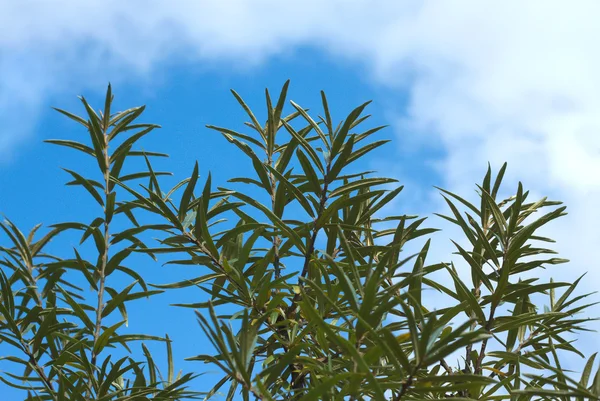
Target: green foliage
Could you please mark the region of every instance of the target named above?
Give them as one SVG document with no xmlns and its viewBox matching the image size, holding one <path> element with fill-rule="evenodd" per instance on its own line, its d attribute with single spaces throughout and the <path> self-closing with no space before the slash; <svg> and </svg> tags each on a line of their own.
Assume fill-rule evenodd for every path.
<svg viewBox="0 0 600 401">
<path fill-rule="evenodd" d="M 146 399 L 167 400 L 182 399 L 196 394 L 186 390 L 186 385 L 195 375 L 189 374 L 164 378 L 143 344 L 144 360 L 137 361 L 128 356 L 116 359 L 113 355 L 119 347 L 127 351 L 138 341 L 164 341 L 170 350 L 170 339 L 138 334 L 119 334 L 119 328 L 127 323 L 127 304 L 131 301 L 163 292 L 159 290 L 150 290 L 141 276 L 126 265 L 128 256 L 137 248 L 147 248 L 138 236 L 147 228 L 138 226 L 127 203 L 121 196 L 123 192 L 114 184 L 113 179 L 130 180 L 150 176 L 149 172 L 121 176 L 121 170 L 126 160 L 135 156 L 145 155 L 132 149 L 136 141 L 159 126 L 135 123 L 144 108 L 138 107 L 111 115 L 112 93 L 109 85 L 104 110 L 98 113 L 81 97 L 87 116 L 79 117 L 62 110 L 57 110 L 86 127 L 91 146 L 71 140 L 50 140 L 46 142 L 72 148 L 94 158 L 98 166 L 97 179 L 87 178 L 65 168 L 73 180 L 66 185 L 82 186 L 98 205 L 98 216 L 89 224 L 74 222 L 55 224 L 45 236 L 36 240 L 37 226 L 26 237 L 10 220 L 0 223 L 9 244 L 0 248 L 3 254 L 0 287 L 2 302 L 0 309 L 0 341 L 13 347 L 15 354 L 2 358 L 22 368 L 20 375 L 4 372 L 0 379 L 5 384 L 27 390 L 27 400 L 137 400 Z M 46 247 L 52 238 L 67 231 L 80 231 L 82 244 L 91 237 L 97 253 L 84 260 L 76 248 L 69 259 L 46 253 Z M 133 282 L 122 289 L 113 288 L 114 273 L 127 274 Z M 119 232 L 111 230 L 115 218 L 126 219 L 131 227 Z M 86 296 L 86 291 L 74 283 L 85 282 L 94 293 L 93 297 Z M 172 370 L 173 360 L 168 358 L 168 371 Z"/>
<path fill-rule="evenodd" d="M 266 92 L 266 121 L 263 125 L 236 92 L 232 93 L 248 115 L 251 134 L 209 125 L 245 154 L 252 175 L 230 179 L 231 187 L 214 187 L 210 175 L 201 183 L 196 163 L 190 176 L 165 193 L 161 190 L 159 177 L 168 173 L 153 171 L 149 157 L 165 155 L 134 150 L 139 140 L 159 126 L 137 123 L 144 107 L 111 114 L 112 94 L 109 86 L 103 112 L 96 113 L 82 97 L 86 117 L 58 110 L 85 127 L 90 139 L 84 143 L 61 139 L 48 141 L 92 156 L 99 169 L 95 180 L 66 169 L 74 185 L 83 187 L 96 203 L 100 214 L 89 224 L 74 222 L 54 224 L 45 236 L 36 240 L 37 226 L 27 237 L 8 220 L 1 224 L 8 245 L 2 247 L 0 282 L 0 340 L 16 352 L 3 359 L 22 367 L 22 374 L 2 373 L 3 383 L 28 390 L 30 400 L 173 400 L 226 395 L 227 399 L 300 400 L 544 399 L 600 399 L 600 369 L 594 367 L 596 353 L 588 359 L 580 378 L 561 368 L 560 357 L 568 352 L 584 357 L 568 337 L 586 328 L 579 314 L 591 305 L 582 303 L 589 294 L 575 295 L 580 278 L 571 283 L 544 281 L 535 273 L 546 266 L 568 262 L 543 245 L 554 241 L 537 235 L 540 228 L 565 214 L 565 207 L 546 199 L 531 202 L 521 184 L 508 199 L 498 199 L 506 164 L 494 178 L 490 167 L 477 191 L 481 200 L 477 205 L 440 188 L 450 213 L 439 216 L 460 228 L 464 237 L 455 239 L 456 253 L 443 262 L 427 263 L 433 229 L 425 225 L 425 218 L 403 214 L 384 215 L 402 190 L 395 180 L 355 169 L 353 163 L 387 142 L 370 138 L 384 127 L 364 128 L 366 102 L 335 126 L 325 95 L 321 94 L 324 117 L 316 118 L 292 101 L 293 113 L 284 116 L 288 85 L 287 81 L 275 103 Z M 193 286 L 205 293 L 199 302 L 173 306 L 195 309 L 197 320 L 215 350 L 188 359 L 216 365 L 223 374 L 204 395 L 188 389 L 194 374 L 174 374 L 170 339 L 118 333 L 127 321 L 127 304 L 134 299 Z M 142 276 L 125 264 L 132 253 L 167 254 L 170 264 L 203 265 L 205 274 L 179 282 L 147 286 Z M 84 259 L 76 248 L 68 260 L 43 251 L 52 237 L 73 231 L 81 232 L 81 243 L 91 238 L 97 253 Z M 163 377 L 143 341 L 165 341 L 169 363 Z M 111 357 L 119 347 L 127 351 L 141 340 L 143 359 Z M 121 171 L 127 159 L 143 156 L 146 169 L 124 175 Z M 123 288 L 114 288 L 112 274 L 128 274 L 133 282 Z M 75 283 L 78 275 L 94 290 L 93 303 Z M 147 246 L 143 238 L 148 231 L 159 235 L 158 244 Z M 138 213 L 152 216 L 151 224 L 139 225 Z M 133 185 L 133 181 L 146 178 L 149 185 Z M 421 251 L 406 255 L 417 243 Z"/>
</svg>

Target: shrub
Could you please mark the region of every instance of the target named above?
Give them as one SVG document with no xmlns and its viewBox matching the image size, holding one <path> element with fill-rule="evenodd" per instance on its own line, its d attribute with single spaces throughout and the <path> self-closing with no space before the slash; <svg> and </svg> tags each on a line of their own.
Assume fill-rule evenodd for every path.
<svg viewBox="0 0 600 401">
<path fill-rule="evenodd" d="M 0 225 L 5 233 L 0 278 L 0 341 L 11 354 L 3 359 L 20 369 L 0 374 L 2 383 L 26 390 L 28 400 L 180 400 L 226 393 L 228 399 L 298 400 L 505 399 L 600 399 L 600 369 L 593 374 L 595 353 L 587 360 L 580 378 L 563 370 L 558 357 L 566 352 L 583 356 L 567 335 L 585 329 L 586 296 L 575 293 L 581 277 L 572 283 L 547 281 L 536 275 L 543 267 L 566 262 L 545 246 L 553 240 L 539 236 L 537 229 L 566 214 L 559 201 L 531 200 L 521 183 L 507 200 L 498 197 L 506 165 L 494 176 L 489 168 L 478 190 L 480 201 L 476 205 L 441 188 L 449 213 L 441 217 L 460 227 L 464 236 L 454 242 L 456 253 L 445 261 L 427 262 L 432 229 L 422 218 L 397 212 L 384 214 L 403 189 L 395 180 L 355 169 L 356 162 L 388 141 L 372 139 L 382 127 L 364 128 L 366 102 L 355 109 L 339 124 L 331 116 L 326 97 L 322 92 L 323 117 L 316 118 L 292 101 L 293 113 L 283 115 L 289 81 L 274 105 L 267 91 L 267 119 L 262 125 L 237 93 L 232 93 L 249 116 L 249 134 L 210 125 L 241 151 L 253 171 L 245 177 L 231 179 L 232 189 L 213 185 L 210 175 L 200 183 L 197 162 L 190 176 L 165 193 L 149 160 L 166 155 L 138 150 L 138 142 L 159 126 L 139 123 L 144 106 L 113 113 L 110 85 L 103 110 L 96 112 L 83 97 L 84 117 L 57 110 L 81 125 L 90 138 L 84 142 L 62 139 L 46 141 L 87 154 L 98 167 L 96 178 L 87 178 L 70 169 L 71 185 L 83 186 L 96 204 L 98 215 L 91 223 L 71 222 L 54 224 L 41 236 L 38 225 L 26 235 L 8 219 Z M 203 294 L 197 303 L 174 306 L 192 308 L 214 351 L 189 358 L 217 365 L 223 376 L 203 392 L 193 390 L 194 373 L 174 375 L 170 339 L 141 334 L 121 334 L 130 301 L 185 287 L 197 287 Z M 206 273 L 180 282 L 149 285 L 129 261 L 132 253 L 166 254 L 171 264 L 201 265 Z M 54 256 L 46 252 L 47 243 L 68 231 L 81 233 L 81 242 L 93 241 L 96 255 L 84 258 L 77 249 Z M 144 342 L 165 342 L 167 350 L 167 366 L 160 370 Z M 143 169 L 125 174 L 123 168 L 133 157 L 146 162 Z M 92 289 L 93 297 L 76 283 L 83 282 Z M 421 249 L 413 255 L 406 252 L 417 243 Z M 123 285 L 123 275 L 130 277 L 130 284 Z M 141 353 L 132 352 L 142 340 Z M 148 232 L 160 240 L 149 240 Z"/>
</svg>

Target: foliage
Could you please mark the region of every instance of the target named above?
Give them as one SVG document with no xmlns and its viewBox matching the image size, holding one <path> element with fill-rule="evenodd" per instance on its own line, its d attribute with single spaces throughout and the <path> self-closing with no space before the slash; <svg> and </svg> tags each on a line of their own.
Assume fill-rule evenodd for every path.
<svg viewBox="0 0 600 401">
<path fill-rule="evenodd" d="M 111 113 L 112 95 L 109 86 L 103 111 L 97 112 L 82 98 L 86 117 L 58 110 L 83 126 L 89 135 L 87 144 L 64 139 L 47 141 L 88 154 L 98 166 L 98 179 L 87 178 L 69 169 L 70 185 L 82 186 L 97 204 L 100 214 L 90 223 L 55 223 L 43 237 L 36 239 L 37 225 L 27 236 L 8 220 L 1 224 L 8 245 L 2 247 L 0 339 L 16 351 L 3 359 L 23 368 L 20 374 L 4 372 L 0 377 L 5 384 L 27 390 L 29 400 L 173 400 L 226 394 L 227 399 L 299 400 L 504 399 L 600 399 L 600 369 L 594 370 L 595 354 L 589 358 L 579 378 L 561 368 L 560 356 L 568 352 L 582 356 L 569 337 L 584 329 L 587 294 L 575 295 L 581 277 L 572 283 L 545 281 L 535 275 L 543 267 L 567 262 L 545 246 L 553 240 L 539 236 L 539 228 L 566 214 L 564 205 L 544 198 L 533 202 L 521 184 L 507 200 L 499 197 L 506 165 L 493 177 L 490 167 L 478 191 L 480 201 L 477 205 L 440 188 L 450 213 L 442 217 L 460 228 L 464 237 L 456 239 L 454 261 L 427 263 L 431 239 L 424 239 L 437 230 L 426 226 L 424 218 L 403 214 L 385 214 L 403 189 L 395 180 L 355 169 L 356 162 L 388 141 L 370 139 L 383 127 L 363 128 L 367 103 L 360 105 L 336 126 L 322 92 L 323 117 L 316 118 L 292 101 L 293 113 L 283 115 L 289 81 L 274 104 L 266 92 L 267 118 L 263 125 L 236 92 L 232 93 L 248 115 L 250 134 L 208 125 L 242 151 L 254 171 L 248 176 L 231 179 L 232 188 L 214 187 L 210 175 L 201 183 L 196 163 L 191 175 L 166 193 L 161 190 L 159 173 L 153 170 L 149 159 L 166 155 L 134 150 L 139 140 L 159 126 L 137 122 L 145 107 Z M 186 287 L 196 287 L 205 294 L 198 303 L 174 305 L 192 309 L 215 351 L 188 358 L 218 366 L 224 375 L 204 394 L 189 390 L 194 374 L 174 375 L 170 340 L 141 334 L 120 334 L 127 317 L 127 302 Z M 179 282 L 149 285 L 126 261 L 133 253 L 166 254 L 170 264 L 202 265 L 206 274 Z M 97 254 L 84 258 L 76 248 L 67 260 L 44 251 L 52 238 L 74 230 L 81 232 L 81 242 L 93 241 Z M 159 341 L 167 343 L 168 373 L 163 377 L 145 344 L 140 361 L 128 354 L 117 360 L 111 354 L 131 350 L 135 342 Z M 141 157 L 146 163 L 142 172 L 121 173 L 126 160 Z M 130 275 L 132 284 L 116 289 L 114 274 Z M 82 277 L 95 293 L 92 303 L 74 277 Z M 146 233 L 159 235 L 158 243 L 147 246 Z M 417 243 L 421 251 L 406 254 Z M 132 183 L 148 178 L 148 185 Z"/>
</svg>

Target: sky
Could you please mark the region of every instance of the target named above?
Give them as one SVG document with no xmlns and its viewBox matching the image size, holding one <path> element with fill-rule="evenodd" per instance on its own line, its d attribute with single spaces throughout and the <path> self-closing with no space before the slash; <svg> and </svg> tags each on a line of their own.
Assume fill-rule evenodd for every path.
<svg viewBox="0 0 600 401">
<path fill-rule="evenodd" d="M 203 125 L 239 126 L 244 117 L 228 89 L 236 89 L 254 108 L 264 107 L 264 87 L 276 93 L 287 78 L 291 79 L 290 98 L 303 106 L 319 109 L 319 90 L 326 90 L 335 115 L 341 118 L 362 101 L 374 100 L 369 107 L 374 123 L 391 125 L 380 135 L 395 141 L 364 163 L 366 168 L 379 170 L 397 178 L 407 187 L 398 206 L 427 216 L 445 210 L 434 184 L 472 198 L 489 162 L 495 170 L 508 161 L 505 191 L 510 192 L 519 180 L 536 195 L 564 201 L 570 213 L 547 229 L 546 234 L 557 240 L 556 248 L 572 263 L 549 269 L 547 275 L 570 281 L 587 271 L 582 291 L 595 291 L 600 280 L 595 252 L 600 242 L 600 209 L 597 205 L 600 193 L 600 61 L 598 52 L 600 3 L 592 1 L 491 1 L 305 0 L 299 3 L 267 0 L 192 1 L 42 0 L 0 1 L 0 212 L 24 228 L 95 215 L 76 188 L 62 186 L 68 179 L 59 167 L 86 169 L 85 162 L 66 150 L 52 148 L 41 141 L 52 138 L 75 138 L 83 132 L 50 109 L 54 106 L 81 112 L 76 95 L 84 95 L 100 108 L 107 83 L 112 82 L 118 107 L 147 104 L 146 120 L 164 127 L 143 144 L 148 149 L 171 153 L 171 159 L 158 164 L 179 179 L 190 175 L 194 161 L 199 160 L 201 175 L 211 171 L 216 182 L 244 172 L 244 167 L 233 148 Z M 189 313 L 173 312 L 162 303 L 152 303 L 152 309 L 167 325 L 181 319 L 193 319 Z M 447 226 L 434 244 L 440 260 L 450 252 L 453 229 Z M 182 274 L 148 263 L 148 274 L 154 278 Z M 201 336 L 199 330 L 171 335 L 193 343 Z M 598 346 L 593 334 L 580 340 L 588 354 Z M 178 357 L 188 356 L 184 350 L 175 350 Z M 138 306 L 139 313 L 147 313 L 148 307 Z"/>
</svg>

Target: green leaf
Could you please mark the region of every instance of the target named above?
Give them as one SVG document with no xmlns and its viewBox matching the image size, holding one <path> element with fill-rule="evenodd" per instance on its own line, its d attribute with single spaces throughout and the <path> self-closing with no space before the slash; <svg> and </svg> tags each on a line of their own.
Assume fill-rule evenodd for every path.
<svg viewBox="0 0 600 401">
<path fill-rule="evenodd" d="M 168 368 L 167 383 L 171 384 L 172 382 L 173 384 L 174 372 L 174 366 L 171 341 L 167 333 L 165 336 L 166 340 L 167 354 L 167 360 Z"/>
<path fill-rule="evenodd" d="M 454 282 L 457 296 L 458 296 L 460 301 L 466 302 L 470 309 L 474 314 L 480 324 L 484 325 L 486 321 L 485 315 L 479 303 L 474 295 L 466 286 L 460 278 L 455 270 L 454 265 L 450 266 L 446 265 L 446 269 L 450 274 Z"/>
<path fill-rule="evenodd" d="M 319 179 L 312 165 L 308 159 L 299 148 L 296 152 L 297 157 L 300 163 L 305 175 L 307 180 L 310 185 L 310 189 L 318 196 L 320 196 L 322 192 L 321 186 L 319 182 Z"/>
<path fill-rule="evenodd" d="M 203 241 L 206 246 L 208 251 L 212 257 L 217 258 L 219 257 L 219 252 L 215 245 L 211 234 L 208 227 L 206 214 L 206 210 L 204 204 L 204 195 L 200 199 L 200 200 L 196 209 L 196 220 L 194 228 L 194 234 L 197 239 Z"/>
<path fill-rule="evenodd" d="M 141 106 L 130 109 L 130 112 L 117 122 L 115 123 L 113 128 L 108 137 L 109 141 L 113 141 L 120 133 L 136 129 L 147 130 L 152 130 L 156 128 L 160 128 L 160 125 L 150 124 L 130 124 L 142 114 L 145 109 L 145 106 Z"/>
<path fill-rule="evenodd" d="M 44 142 L 61 146 L 69 147 L 75 149 L 92 156 L 95 156 L 94 150 L 91 148 L 85 145 L 75 141 L 67 140 L 50 139 L 48 140 L 44 140 Z"/>
<path fill-rule="evenodd" d="M 179 210 L 178 214 L 179 220 L 183 222 L 188 211 L 188 206 L 192 198 L 195 187 L 198 177 L 198 163 L 196 162 L 190 179 L 185 189 L 180 201 Z"/>
<path fill-rule="evenodd" d="M 320 94 L 321 94 L 322 104 L 325 115 L 325 123 L 329 133 L 330 139 L 332 139 L 333 135 L 333 128 L 332 121 L 329 109 L 327 100 L 324 91 L 321 91 Z"/>
<path fill-rule="evenodd" d="M 321 227 L 336 213 L 340 210 L 348 206 L 356 205 L 366 201 L 371 198 L 374 198 L 381 195 L 385 191 L 373 191 L 364 193 L 351 197 L 339 197 L 329 205 L 328 205 L 323 213 L 317 222 L 317 226 Z"/>
<path fill-rule="evenodd" d="M 329 195 L 330 198 L 341 196 L 354 191 L 358 191 L 364 188 L 370 188 L 374 186 L 398 182 L 396 179 L 386 178 L 366 178 L 355 181 L 352 181 L 333 190 Z"/>
<path fill-rule="evenodd" d="M 286 129 L 308 155 L 312 161 L 319 170 L 323 175 L 325 171 L 323 167 L 322 163 L 317 154 L 313 148 L 305 138 L 301 134 L 297 132 L 286 122 L 284 122 L 284 126 Z M 309 131 L 303 130 L 302 133 L 306 133 Z"/>
<path fill-rule="evenodd" d="M 586 363 L 586 364 L 582 373 L 581 378 L 579 383 L 584 387 L 587 387 L 588 385 L 589 378 L 591 374 L 597 353 L 593 353 L 590 357 Z"/>
<path fill-rule="evenodd" d="M 491 194 L 492 198 L 496 199 L 497 194 L 501 184 L 507 167 L 507 163 L 505 162 L 502 166 L 498 173 L 496 178 L 494 184 Z"/>
<path fill-rule="evenodd" d="M 119 293 L 115 296 L 113 296 L 111 300 L 107 302 L 103 309 L 101 314 L 102 318 L 109 316 L 115 309 L 123 304 L 127 298 L 129 293 L 137 283 L 137 280 L 124 289 Z"/>
<path fill-rule="evenodd" d="M 341 148 L 345 141 L 350 129 L 368 104 L 369 105 L 372 101 L 368 101 L 357 107 L 350 113 L 337 133 L 331 148 L 331 153 L 334 158 Z"/>
<path fill-rule="evenodd" d="M 64 110 L 58 108 L 52 107 L 55 110 L 73 120 L 84 126 L 85 128 L 89 128 L 88 122 L 84 119 L 74 114 Z"/>
<path fill-rule="evenodd" d="M 117 329 L 125 323 L 125 321 L 122 321 L 105 329 L 95 342 L 93 346 L 93 352 L 97 355 L 101 352 L 108 343 L 110 339 L 115 333 Z"/>
<path fill-rule="evenodd" d="M 362 157 L 373 150 L 391 141 L 389 140 L 380 140 L 371 143 L 363 147 L 356 150 L 347 158 L 346 165 L 348 165 L 356 160 L 360 159 Z M 354 142 L 358 142 L 358 138 L 357 140 Z"/>
<path fill-rule="evenodd" d="M 480 211 L 472 204 L 463 198 L 457 195 L 442 188 L 435 186 L 433 187 L 439 190 L 445 194 L 457 200 L 461 203 L 466 206 L 476 214 L 474 215 L 480 215 Z"/>
<path fill-rule="evenodd" d="M 279 125 L 282 113 L 285 103 L 290 82 L 289 78 L 288 80 L 286 80 L 282 88 L 276 105 L 273 114 L 273 122 L 277 124 L 278 127 Z"/>
<path fill-rule="evenodd" d="M 556 209 L 519 230 L 510 242 L 507 252 L 507 259 L 510 261 L 514 261 L 518 256 L 520 249 L 536 230 L 551 221 L 559 217 L 566 215 L 565 211 L 566 207 L 564 206 Z"/>
<path fill-rule="evenodd" d="M 105 172 L 108 168 L 105 157 L 106 142 L 100 119 L 98 116 L 85 99 L 84 97 L 80 97 L 81 102 L 83 103 L 89 118 L 88 126 L 96 157 L 101 171 Z"/>
<path fill-rule="evenodd" d="M 323 142 L 323 144 L 328 148 L 326 149 L 330 149 L 331 146 L 328 141 L 325 135 L 316 122 L 308 114 L 304 109 L 294 102 L 290 100 L 290 102 L 295 109 L 300 113 L 319 136 Z"/>
<path fill-rule="evenodd" d="M 123 155 L 127 154 L 131 148 L 139 139 L 153 131 L 156 128 L 160 126 L 152 125 L 133 135 L 128 138 L 121 144 L 117 147 L 110 157 L 110 162 L 113 163 L 118 158 Z"/>
<path fill-rule="evenodd" d="M 600 396 L 600 367 L 599 367 L 594 377 L 594 379 L 591 388 L 592 393 L 597 396 Z"/>
<path fill-rule="evenodd" d="M 333 387 L 334 388 L 336 384 L 351 379 L 352 377 L 357 375 L 351 372 L 341 372 L 329 377 L 325 377 L 319 384 L 310 389 L 300 400 L 303 401 L 310 401 L 324 399 L 328 399 L 326 398 Z"/>
<path fill-rule="evenodd" d="M 352 152 L 354 144 L 355 137 L 351 136 L 349 140 L 343 145 L 343 148 L 339 156 L 333 165 L 328 173 L 326 178 L 327 182 L 331 182 L 337 178 L 340 173 L 347 165 L 349 156 Z"/>
<path fill-rule="evenodd" d="M 110 124 L 111 108 L 111 104 L 113 100 L 112 89 L 110 84 L 109 82 L 107 89 L 105 100 L 105 105 L 103 115 L 103 122 L 102 127 L 103 125 L 104 130 L 107 130 Z"/>
<path fill-rule="evenodd" d="M 0 312 L 9 323 L 11 323 L 12 330 L 16 329 L 16 325 L 14 323 L 13 318 L 15 314 L 15 309 L 14 298 L 13 293 L 8 280 L 4 272 L 0 268 L 0 294 L 2 298 L 2 302 L 0 305 Z"/>
<path fill-rule="evenodd" d="M 464 219 L 461 214 L 456 207 L 446 196 L 442 195 L 442 196 L 450 208 L 455 218 L 455 219 L 436 213 L 434 214 L 445 219 L 455 224 L 460 226 L 463 231 L 465 235 L 469 240 L 472 245 L 475 246 L 476 242 L 475 236 L 473 232 L 469 227 Z"/>
<path fill-rule="evenodd" d="M 72 309 L 74 313 L 84 324 L 87 329 L 88 329 L 89 333 L 94 333 L 95 325 L 78 302 L 73 299 L 67 292 L 59 287 L 59 290 L 63 296 L 65 301 Z"/>
<path fill-rule="evenodd" d="M 420 252 L 414 265 L 411 282 L 410 282 L 408 291 L 411 296 L 416 302 L 414 306 L 416 308 L 421 308 L 422 303 L 421 302 L 422 283 L 423 269 L 426 257 L 429 250 L 430 244 L 430 239 L 428 239 L 423 247 Z"/>
<path fill-rule="evenodd" d="M 314 212 L 311 207 L 309 202 L 304 196 L 301 191 L 284 176 L 281 174 L 274 168 L 265 164 L 265 167 L 276 177 L 278 181 L 282 183 L 287 190 L 300 204 L 309 215 L 314 218 L 315 216 Z"/>
<path fill-rule="evenodd" d="M 62 169 L 74 177 L 76 183 L 84 187 L 101 206 L 104 206 L 104 201 L 98 192 L 94 187 L 91 182 L 75 172 L 67 169 Z"/>
<path fill-rule="evenodd" d="M 331 268 L 335 277 L 339 280 L 339 283 L 343 290 L 343 292 L 353 311 L 358 312 L 359 310 L 359 305 L 357 295 L 357 291 L 354 287 L 351 280 L 344 270 L 332 259 L 330 255 L 324 254 L 325 258 L 329 261 L 329 265 Z"/>
<path fill-rule="evenodd" d="M 152 173 L 148 172 L 137 172 L 139 173 L 135 173 L 124 175 L 120 177 L 115 178 L 119 178 L 121 182 L 125 182 L 131 180 L 143 178 L 147 178 L 152 176 Z M 169 176 L 173 174 L 169 172 L 154 172 L 154 176 Z"/>
<path fill-rule="evenodd" d="M 238 93 L 233 90 L 231 90 L 231 92 L 250 118 L 254 127 L 256 130 L 262 137 L 266 144 L 266 139 L 264 131 L 262 127 L 259 123 L 258 121 L 251 110 L 239 95 Z"/>
<path fill-rule="evenodd" d="M 248 196 L 231 190 L 230 194 L 235 197 L 258 209 L 265 214 L 265 216 L 271 220 L 275 226 L 283 231 L 286 235 L 298 249 L 300 252 L 305 253 L 305 247 L 300 236 L 291 228 L 280 219 L 269 209 L 254 199 Z"/>
<path fill-rule="evenodd" d="M 262 149 L 266 149 L 264 144 L 253 138 L 247 135 L 239 133 L 235 131 L 226 128 L 210 125 L 206 125 L 206 129 L 207 128 L 218 131 L 223 134 L 228 140 L 232 137 L 236 138 L 242 141 L 246 141 L 251 143 L 261 148 Z"/>
<path fill-rule="evenodd" d="M 263 164 L 258 157 L 254 152 L 247 144 L 243 143 L 232 137 L 227 134 L 224 134 L 229 141 L 234 144 L 246 154 L 251 158 L 255 171 L 259 177 L 263 188 L 270 192 L 271 188 L 270 180 Z"/>
<path fill-rule="evenodd" d="M 493 292 L 493 287 L 488 277 L 483 270 L 483 262 L 477 262 L 474 257 L 463 248 L 456 242 L 452 241 L 455 246 L 458 250 L 460 254 L 463 258 L 468 263 L 471 268 L 472 273 L 474 278 L 477 280 L 473 282 L 474 287 L 478 287 L 479 281 L 481 281 L 490 292 Z"/>
</svg>

